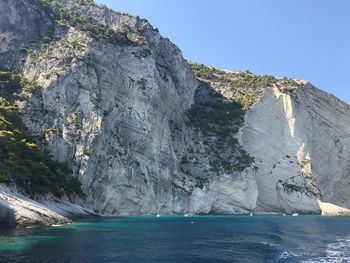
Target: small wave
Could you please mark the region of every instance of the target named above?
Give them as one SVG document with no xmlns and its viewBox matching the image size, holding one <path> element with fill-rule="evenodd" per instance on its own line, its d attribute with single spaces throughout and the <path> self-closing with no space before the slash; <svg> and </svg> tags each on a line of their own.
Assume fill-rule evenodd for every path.
<svg viewBox="0 0 350 263">
<path fill-rule="evenodd" d="M 285 260 L 290 258 L 294 258 L 300 256 L 299 254 L 292 252 L 287 251 L 283 251 L 279 256 L 277 261 Z"/>
<path fill-rule="evenodd" d="M 323 263 L 323 262 L 332 263 L 341 263 L 350 262 L 350 236 L 346 238 L 337 239 L 336 241 L 335 241 L 327 245 L 325 252 L 325 255 L 321 256 L 318 256 L 308 259 L 300 261 L 304 263 L 318 262 Z"/>
</svg>

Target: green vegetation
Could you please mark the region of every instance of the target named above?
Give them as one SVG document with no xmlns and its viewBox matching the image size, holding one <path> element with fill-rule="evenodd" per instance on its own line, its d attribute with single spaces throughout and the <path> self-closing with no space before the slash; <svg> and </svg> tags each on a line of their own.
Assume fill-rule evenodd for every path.
<svg viewBox="0 0 350 263">
<path fill-rule="evenodd" d="M 243 87 L 249 89 L 255 89 L 263 87 L 269 87 L 278 82 L 278 79 L 270 75 L 261 75 L 261 76 L 253 74 L 250 71 L 247 71 L 243 72 L 237 73 L 236 85 L 240 87 Z"/>
<path fill-rule="evenodd" d="M 213 67 L 209 67 L 203 64 L 191 63 L 189 64 L 193 73 L 195 77 L 200 78 L 206 80 L 212 80 L 218 77 L 218 75 L 222 75 L 226 72 L 217 69 Z"/>
<path fill-rule="evenodd" d="M 26 79 L 14 74 L 12 74 L 8 72 L 4 72 L 0 71 L 0 97 L 2 102 L 7 101 L 12 102 L 17 98 L 22 97 L 22 93 L 24 92 L 31 93 L 29 92 L 34 92 L 37 88 L 37 84 L 34 82 L 31 83 L 27 80 Z"/>
<path fill-rule="evenodd" d="M 294 87 L 282 87 L 280 90 L 281 92 L 285 94 L 292 95 L 295 89 Z"/>
<path fill-rule="evenodd" d="M 43 132 L 43 134 L 45 138 L 49 138 L 50 137 L 54 134 L 55 130 L 54 128 L 46 128 Z"/>
<path fill-rule="evenodd" d="M 209 184 L 209 180 L 206 178 L 197 177 L 195 180 L 196 180 L 195 187 L 202 189 Z"/>
<path fill-rule="evenodd" d="M 126 44 L 126 45 L 135 44 L 134 42 L 129 39 L 128 34 L 129 30 L 127 26 L 123 25 L 116 29 L 113 29 L 99 23 L 95 20 L 91 18 L 87 18 L 84 14 L 78 15 L 73 15 L 75 12 L 71 12 L 72 6 L 68 7 L 63 7 L 55 1 L 51 1 L 51 5 L 52 7 L 51 11 L 54 18 L 60 22 L 61 26 L 69 27 L 73 27 L 80 31 L 87 32 L 89 36 L 97 40 L 102 41 L 106 41 L 111 43 Z M 96 6 L 95 2 L 88 0 L 79 0 L 77 4 L 84 6 Z M 44 41 L 46 44 L 45 39 L 49 42 L 49 38 L 45 38 Z"/>
<path fill-rule="evenodd" d="M 194 64 L 190 64 L 193 74 L 198 78 L 205 80 L 217 82 L 224 82 L 227 84 L 232 85 L 236 87 L 242 87 L 246 89 L 255 89 L 270 86 L 277 83 L 278 79 L 273 76 L 269 75 L 261 75 L 263 76 L 256 75 L 248 71 L 232 72 L 222 70 L 211 67 L 201 64 Z"/>
<path fill-rule="evenodd" d="M 194 104 L 189 112 L 190 125 L 196 130 L 198 134 L 202 136 L 208 155 L 213 156 L 210 160 L 211 171 L 219 174 L 223 172 L 228 173 L 236 171 L 242 171 L 248 167 L 250 167 L 254 160 L 242 148 L 235 137 L 241 125 L 243 124 L 244 110 L 240 104 L 236 102 L 225 100 L 220 98 L 210 102 Z"/>
<path fill-rule="evenodd" d="M 304 185 L 295 185 L 292 179 L 296 178 L 294 177 L 293 177 L 286 181 L 279 180 L 278 185 L 277 187 L 281 189 L 287 193 L 290 194 L 294 192 L 303 193 L 309 196 L 321 197 L 321 194 L 316 184 L 315 179 L 314 177 L 310 178 L 310 177 L 304 174 L 302 174 L 297 176 L 307 177 L 309 177 L 308 178 Z"/>
<path fill-rule="evenodd" d="M 228 91 L 232 96 L 230 99 L 241 104 L 244 110 L 249 109 L 261 96 L 266 89 L 274 86 L 279 88 L 282 93 L 292 95 L 294 91 L 300 84 L 295 80 L 288 78 L 280 79 L 270 75 L 256 75 L 248 71 L 227 71 L 218 69 L 201 64 L 189 63 L 194 76 L 206 82 L 209 82 L 218 92 Z"/>
<path fill-rule="evenodd" d="M 298 84 L 295 80 L 288 78 L 284 77 L 286 78 L 281 79 L 280 82 L 281 86 L 282 86 L 288 89 L 289 88 L 294 88 L 300 86 L 300 84 Z"/>
<path fill-rule="evenodd" d="M 306 159 L 302 160 L 301 164 L 302 168 L 303 168 L 311 164 L 311 160 L 309 159 L 304 158 Z"/>
<path fill-rule="evenodd" d="M 223 172 L 229 173 L 233 171 L 243 171 L 245 168 L 250 167 L 254 160 L 239 144 L 236 138 L 236 134 L 243 123 L 243 118 L 245 113 L 255 102 L 259 100 L 264 92 L 269 88 L 277 88 L 282 92 L 286 94 L 292 95 L 297 87 L 301 85 L 297 81 L 287 78 L 280 79 L 270 75 L 256 75 L 248 71 L 228 71 L 219 69 L 201 64 L 189 63 L 191 69 L 195 77 L 211 86 L 216 92 L 216 99 L 210 98 L 210 102 L 201 103 L 197 103 L 193 105 L 189 112 L 190 125 L 197 131 L 198 135 L 202 137 L 207 157 L 211 167 L 211 171 L 219 174 Z M 194 164 L 198 160 L 191 159 L 191 155 L 181 162 L 182 166 L 187 167 Z M 288 189 L 293 186 L 286 185 Z"/>
<path fill-rule="evenodd" d="M 258 99 L 260 95 L 261 94 L 259 94 L 250 93 L 245 95 L 233 98 L 232 101 L 240 104 L 244 111 L 248 110 Z"/>
<path fill-rule="evenodd" d="M 97 40 L 104 40 L 111 43 L 116 44 L 133 44 L 133 43 L 128 37 L 128 32 L 126 28 L 125 27 L 121 27 L 115 30 L 112 29 L 100 24 L 96 23 L 88 23 L 78 18 L 72 18 L 71 20 L 67 20 L 69 21 L 69 25 L 74 27 L 81 31 L 88 32 L 89 36 Z"/>
<path fill-rule="evenodd" d="M 228 135 L 232 133 L 236 133 L 239 127 L 243 121 L 244 112 L 240 104 L 233 102 L 217 100 L 218 101 L 211 102 L 194 104 L 191 109 L 189 113 L 189 118 L 192 124 L 196 129 L 200 129 L 204 135 Z"/>
<path fill-rule="evenodd" d="M 15 104 L 15 99 L 24 97 L 19 94 L 33 92 L 36 88 L 35 83 L 31 83 L 17 75 L 7 72 L 0 72 L 0 183 L 15 184 L 33 198 L 52 192 L 55 196 L 61 197 L 65 194 L 69 195 L 76 194 L 81 197 L 85 196 L 81 189 L 81 185 L 77 178 L 71 176 L 71 172 L 66 164 L 53 160 L 51 154 L 46 151 L 40 150 L 21 119 L 17 106 Z"/>
<path fill-rule="evenodd" d="M 305 190 L 305 187 L 293 184 L 287 183 L 289 182 L 284 182 L 281 180 L 279 180 L 279 182 L 283 188 L 285 192 L 289 193 L 296 192 L 305 193 L 307 194 L 308 192 L 306 188 Z"/>
</svg>

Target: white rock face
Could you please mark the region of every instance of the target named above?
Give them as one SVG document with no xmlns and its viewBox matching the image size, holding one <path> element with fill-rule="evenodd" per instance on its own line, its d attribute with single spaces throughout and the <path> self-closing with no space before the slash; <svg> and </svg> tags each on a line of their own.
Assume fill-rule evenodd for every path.
<svg viewBox="0 0 350 263">
<path fill-rule="evenodd" d="M 319 212 L 318 199 L 348 208 L 350 204 L 348 190 L 350 177 L 348 160 L 350 156 L 350 110 L 349 106 L 330 95 L 320 91 L 310 85 L 306 85 L 289 94 L 283 94 L 276 87 L 267 91 L 258 103 L 257 103 L 246 113 L 244 126 L 241 131 L 240 140 L 244 147 L 255 159 L 255 164 L 258 168 L 256 176 L 258 187 L 257 211 L 278 211 L 290 213 L 295 212 Z"/>
<path fill-rule="evenodd" d="M 48 148 L 58 160 L 67 161 L 83 184 L 83 189 L 88 195 L 86 205 L 99 213 L 106 215 L 167 214 L 247 213 L 255 208 L 256 196 L 256 187 L 253 168 L 243 173 L 216 175 L 209 171 L 209 160 L 202 160 L 204 165 L 193 174 L 186 174 L 181 170 L 180 163 L 188 144 L 197 141 L 203 144 L 188 124 L 188 111 L 194 101 L 194 94 L 200 84 L 193 76 L 179 49 L 153 29 L 149 28 L 143 33 L 148 42 L 143 45 L 111 44 L 93 39 L 87 34 L 70 27 L 66 33 L 58 35 L 60 39 L 32 53 L 28 58 L 24 66 L 23 73 L 28 79 L 36 81 L 43 88 L 26 102 L 19 104 L 27 126 L 37 138 L 43 137 Z M 108 24 L 115 28 L 121 20 L 130 26 L 135 27 L 135 19 L 113 13 Z M 203 150 L 200 145 L 196 150 Z"/>
<path fill-rule="evenodd" d="M 257 185 L 255 179 L 255 175 L 252 171 L 246 170 L 241 175 L 237 177 L 233 177 L 232 175 L 226 175 L 220 176 L 219 181 L 214 183 L 212 187 L 214 188 L 214 199 L 212 204 L 211 213 L 218 214 L 245 214 L 249 212 L 254 210 L 256 206 L 257 194 Z"/>
</svg>

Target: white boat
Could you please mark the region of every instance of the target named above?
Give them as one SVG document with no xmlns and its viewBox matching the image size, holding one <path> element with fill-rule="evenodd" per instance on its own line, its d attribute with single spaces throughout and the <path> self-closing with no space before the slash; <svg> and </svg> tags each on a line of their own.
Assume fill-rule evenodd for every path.
<svg viewBox="0 0 350 263">
<path fill-rule="evenodd" d="M 291 215 L 293 216 L 299 216 L 299 214 L 298 213 L 294 213 L 294 214 Z"/>
<path fill-rule="evenodd" d="M 162 215 L 158 214 L 157 213 L 156 217 L 160 217 Z"/>
</svg>

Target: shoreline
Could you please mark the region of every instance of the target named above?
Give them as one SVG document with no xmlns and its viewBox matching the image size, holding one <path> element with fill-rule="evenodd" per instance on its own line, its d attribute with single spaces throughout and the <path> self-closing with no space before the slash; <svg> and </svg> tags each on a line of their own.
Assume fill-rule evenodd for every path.
<svg viewBox="0 0 350 263">
<path fill-rule="evenodd" d="M 39 200 L 34 200 L 16 191 L 16 189 L 0 185 L 0 229 L 9 228 L 28 228 L 54 226 L 59 226 L 74 223 L 81 220 L 98 219 L 123 218 L 128 217 L 153 217 L 157 218 L 162 217 L 190 217 L 213 216 L 245 216 L 249 217 L 260 216 L 302 216 L 315 215 L 329 217 L 350 216 L 350 210 L 336 205 L 319 201 L 319 205 L 321 209 L 321 213 L 298 213 L 266 212 L 259 212 L 247 211 L 246 213 L 228 214 L 194 214 L 190 212 L 182 214 L 145 214 L 141 215 L 135 214 L 125 214 L 125 213 L 110 215 L 106 215 L 100 214 L 82 205 L 73 203 L 66 198 L 66 200 L 58 199 L 49 196 L 45 199 Z"/>
<path fill-rule="evenodd" d="M 335 215 L 313 214 L 312 213 L 306 214 L 297 214 L 269 213 L 254 213 L 253 215 L 247 214 L 213 214 L 189 215 L 191 216 L 177 214 L 157 215 L 104 215 L 93 214 L 89 215 L 76 215 L 72 217 L 66 219 L 69 219 L 64 222 L 53 222 L 49 224 L 36 223 L 23 225 L 17 224 L 16 226 L 3 224 L 0 221 L 0 230 L 9 229 L 28 229 L 32 228 L 53 227 L 59 227 L 86 221 L 91 220 L 102 220 L 115 219 L 136 218 L 140 218 L 144 217 L 152 219 L 171 218 L 188 218 L 215 217 L 248 217 L 246 218 L 255 217 L 284 217 L 288 218 L 293 217 L 304 217 L 313 216 L 329 218 L 332 217 L 350 217 L 350 214 L 339 215 Z"/>
<path fill-rule="evenodd" d="M 45 199 L 39 200 L 34 200 L 18 192 L 15 188 L 11 188 L 0 184 L 0 228 L 15 228 L 38 227 L 56 225 L 60 225 L 74 222 L 76 220 L 87 218 L 97 218 L 99 215 L 93 211 L 81 205 L 72 203 L 68 199 L 64 200 L 55 199 L 49 196 Z"/>
</svg>

